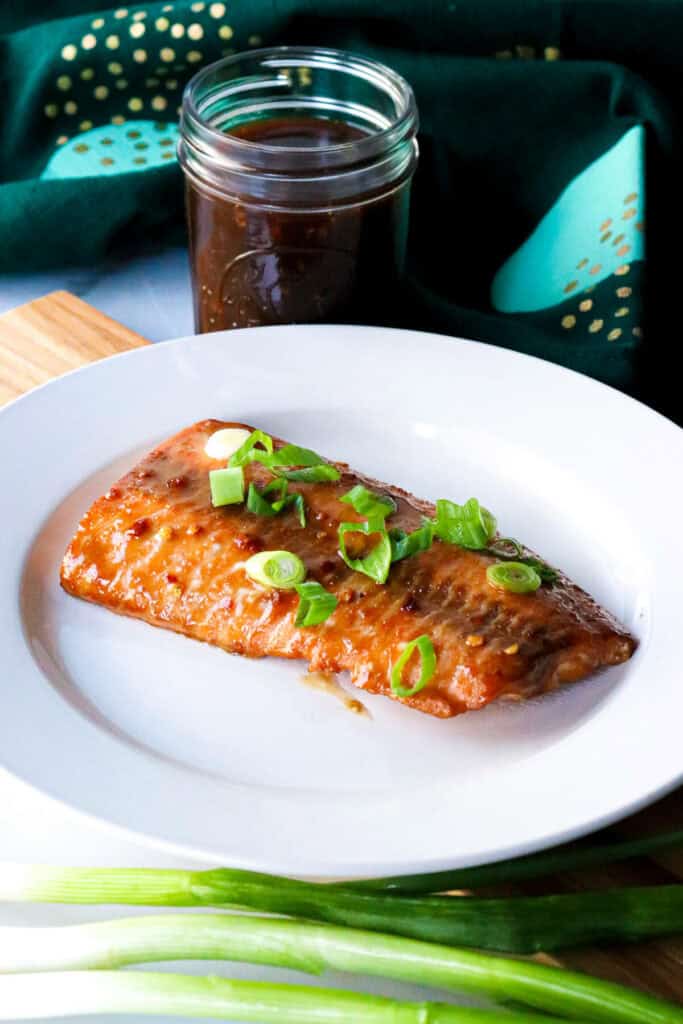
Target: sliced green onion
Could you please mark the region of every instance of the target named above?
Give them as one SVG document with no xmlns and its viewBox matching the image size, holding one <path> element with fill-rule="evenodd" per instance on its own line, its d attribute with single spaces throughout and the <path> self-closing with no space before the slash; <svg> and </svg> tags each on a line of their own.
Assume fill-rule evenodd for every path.
<svg viewBox="0 0 683 1024">
<path fill-rule="evenodd" d="M 544 583 L 555 583 L 559 577 L 559 572 L 548 565 L 548 564 L 534 557 L 526 557 L 521 561 L 526 565 L 534 569 Z"/>
<path fill-rule="evenodd" d="M 245 570 L 252 580 L 267 587 L 281 589 L 293 589 L 304 580 L 306 573 L 305 565 L 296 554 L 288 551 L 280 550 L 276 551 L 263 551 L 250 557 L 246 563 Z"/>
<path fill-rule="evenodd" d="M 242 467 L 210 470 L 209 475 L 211 499 L 213 507 L 218 507 L 241 503 L 244 499 L 244 475 Z"/>
<path fill-rule="evenodd" d="M 310 466 L 299 469 L 284 469 L 273 467 L 277 475 L 285 478 L 291 481 L 299 481 L 308 483 L 315 482 L 331 482 L 339 480 L 341 474 L 334 466 L 324 463 L 318 465 Z"/>
<path fill-rule="evenodd" d="M 523 547 L 514 538 L 497 538 L 488 548 L 489 553 L 503 559 L 509 559 L 522 560 L 524 553 Z"/>
<path fill-rule="evenodd" d="M 392 564 L 429 549 L 433 543 L 434 529 L 432 521 L 425 519 L 422 526 L 409 533 L 399 529 L 389 530 L 389 535 L 392 553 L 391 558 Z"/>
<path fill-rule="evenodd" d="M 391 543 L 385 528 L 383 519 L 377 519 L 358 523 L 345 522 L 340 524 L 338 532 L 339 546 L 339 553 L 346 564 L 351 568 L 366 575 L 379 584 L 386 583 L 391 563 Z M 359 532 L 367 535 L 380 534 L 380 539 L 376 546 L 364 558 L 351 558 L 347 552 L 346 547 L 345 534 Z"/>
<path fill-rule="evenodd" d="M 306 511 L 304 499 L 301 494 L 287 494 L 287 480 L 279 479 L 270 482 L 266 487 L 261 490 L 252 482 L 249 487 L 247 499 L 247 509 L 254 514 L 264 516 L 274 516 L 290 507 L 295 507 L 301 527 L 306 527 Z M 265 496 L 270 493 L 275 493 L 279 495 L 274 501 L 268 501 Z"/>
<path fill-rule="evenodd" d="M 541 585 L 541 578 L 536 570 L 531 566 L 521 562 L 507 562 L 490 565 L 487 569 L 487 578 L 489 583 L 496 588 L 503 589 L 516 593 L 529 593 L 537 590 Z"/>
<path fill-rule="evenodd" d="M 325 459 L 313 450 L 290 444 L 286 444 L 273 452 L 266 461 L 260 454 L 257 460 L 270 467 L 314 467 L 327 464 Z"/>
<path fill-rule="evenodd" d="M 497 527 L 495 517 L 486 509 L 482 507 L 476 498 L 471 498 L 462 506 L 445 499 L 438 500 L 436 504 L 435 533 L 443 541 L 472 550 L 480 550 L 486 548 L 495 535 Z"/>
<path fill-rule="evenodd" d="M 275 516 L 283 509 L 287 487 L 287 481 L 272 481 L 272 483 L 278 484 L 277 488 L 273 488 L 271 483 L 261 491 L 252 481 L 249 486 L 247 501 L 247 507 L 249 511 L 256 515 L 263 516 Z M 280 493 L 280 497 L 271 502 L 266 499 L 265 495 L 275 490 Z"/>
<path fill-rule="evenodd" d="M 300 493 L 288 495 L 286 501 L 296 509 L 299 521 L 302 528 L 306 526 L 306 508 L 304 498 Z"/>
<path fill-rule="evenodd" d="M 300 599 L 294 626 L 301 627 L 309 627 L 318 625 L 327 619 L 334 611 L 339 603 L 336 596 L 325 589 L 320 583 L 313 581 L 298 584 L 295 588 Z"/>
<path fill-rule="evenodd" d="M 390 496 L 378 494 L 369 490 L 362 485 L 358 484 L 340 498 L 340 501 L 351 505 L 357 513 L 370 519 L 385 518 L 394 513 L 397 507 L 395 502 Z"/>
<path fill-rule="evenodd" d="M 230 458 L 228 465 L 231 467 L 242 466 L 249 462 L 254 460 L 257 454 L 268 454 L 273 452 L 273 442 L 270 436 L 259 430 L 254 430 L 247 439 L 233 454 Z M 262 450 L 257 449 L 255 445 L 262 445 Z"/>
<path fill-rule="evenodd" d="M 433 676 L 436 669 L 436 656 L 431 638 L 427 635 L 423 634 L 408 644 L 392 668 L 391 675 L 391 686 L 393 693 L 402 698 L 414 696 L 426 686 Z M 403 687 L 402 678 L 403 671 L 415 650 L 420 654 L 421 666 L 420 675 L 416 684 L 411 688 Z"/>
<path fill-rule="evenodd" d="M 531 567 L 537 572 L 543 583 L 555 583 L 559 577 L 559 573 L 543 561 L 533 556 L 525 556 L 523 547 L 514 538 L 499 538 L 487 548 L 488 553 L 506 561 L 516 561 Z"/>
<path fill-rule="evenodd" d="M 186 960 L 223 960 L 299 970 L 318 975 L 327 969 L 395 980 L 488 998 L 498 1002 L 514 1000 L 542 1012 L 617 1024 L 662 1024 L 683 1021 L 683 1011 L 653 996 L 571 970 L 355 929 L 239 914 L 196 914 L 147 916 L 54 927 L 0 927 L 0 974 L 57 971 L 102 971 L 136 964 Z M 33 975 L 33 988 L 39 988 L 47 975 Z M 501 1018 L 514 1024 L 515 1017 Z"/>
</svg>

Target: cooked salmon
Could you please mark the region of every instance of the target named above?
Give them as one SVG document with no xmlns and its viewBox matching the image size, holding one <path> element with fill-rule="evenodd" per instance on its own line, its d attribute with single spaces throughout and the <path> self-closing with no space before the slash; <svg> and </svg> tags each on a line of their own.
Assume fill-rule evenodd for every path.
<svg viewBox="0 0 683 1024">
<path fill-rule="evenodd" d="M 533 593 L 520 594 L 491 587 L 485 571 L 495 557 L 435 540 L 430 548 L 393 565 L 383 586 L 347 566 L 338 553 L 339 522 L 363 520 L 339 498 L 357 484 L 392 496 L 397 506 L 389 525 L 410 532 L 434 514 L 434 506 L 397 488 L 362 476 L 342 463 L 333 463 L 342 475 L 338 482 L 290 483 L 290 491 L 303 493 L 309 522 L 302 528 L 293 508 L 272 517 L 255 516 L 244 504 L 212 508 L 208 472 L 218 464 L 204 453 L 205 443 L 215 430 L 246 425 L 207 419 L 184 430 L 155 449 L 90 507 L 69 546 L 61 568 L 61 584 L 69 593 L 116 611 L 247 657 L 275 656 L 306 661 L 313 672 L 348 673 L 356 688 L 392 697 L 427 714 L 445 718 L 483 707 L 497 699 L 519 700 L 542 694 L 629 659 L 636 641 L 586 593 L 562 575 Z M 245 563 L 250 556 L 262 550 L 288 550 L 302 558 L 310 580 L 318 581 L 338 598 L 338 606 L 325 622 L 305 629 L 294 625 L 299 598 L 294 591 L 263 588 L 246 574 Z M 424 689 L 409 698 L 395 698 L 391 686 L 391 669 L 408 642 L 423 634 L 431 637 L 437 660 L 435 673 Z M 261 487 L 271 479 L 268 469 L 255 462 L 245 466 L 245 478 Z"/>
</svg>

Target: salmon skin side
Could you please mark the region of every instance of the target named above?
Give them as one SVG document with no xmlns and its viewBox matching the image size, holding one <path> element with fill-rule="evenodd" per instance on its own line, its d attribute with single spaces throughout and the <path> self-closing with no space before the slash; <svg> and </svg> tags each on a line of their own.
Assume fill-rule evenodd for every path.
<svg viewBox="0 0 683 1024">
<path fill-rule="evenodd" d="M 363 690 L 392 697 L 390 670 L 407 643 L 424 633 L 431 637 L 437 657 L 436 672 L 424 690 L 401 701 L 423 712 L 445 718 L 482 707 L 497 699 L 518 700 L 545 693 L 628 659 L 636 647 L 634 639 L 584 591 L 560 574 L 557 582 L 525 595 L 492 588 L 485 575 L 495 557 L 435 540 L 430 549 L 393 565 L 385 586 L 347 567 L 338 553 L 339 522 L 363 520 L 339 498 L 357 483 L 393 496 L 398 508 L 388 523 L 409 532 L 421 525 L 423 515 L 434 516 L 434 506 L 401 490 L 355 473 L 344 463 L 333 463 L 343 474 L 337 483 L 290 483 L 290 491 L 303 493 L 308 511 L 308 526 L 302 528 L 293 509 L 271 518 L 252 515 L 244 504 L 213 509 L 210 498 L 208 470 L 223 465 L 205 455 L 204 446 L 211 433 L 225 427 L 254 428 L 211 419 L 192 425 L 156 448 L 90 507 L 68 548 L 61 567 L 61 585 L 72 595 L 248 657 L 275 656 L 309 661 L 310 670 L 331 673 L 349 671 L 352 682 Z M 316 580 L 337 596 L 339 603 L 333 614 L 319 626 L 298 629 L 294 624 L 299 597 L 292 591 L 265 589 L 246 576 L 245 563 L 256 551 L 288 549 L 303 559 L 310 580 Z M 245 479 L 263 487 L 272 477 L 262 465 L 253 463 L 245 467 Z M 411 668 L 404 682 L 411 686 Z"/>
</svg>

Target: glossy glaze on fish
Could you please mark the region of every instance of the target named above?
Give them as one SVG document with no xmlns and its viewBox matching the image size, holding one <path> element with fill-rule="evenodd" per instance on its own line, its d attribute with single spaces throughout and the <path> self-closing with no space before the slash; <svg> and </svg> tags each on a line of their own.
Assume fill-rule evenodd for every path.
<svg viewBox="0 0 683 1024">
<path fill-rule="evenodd" d="M 565 577 L 528 595 L 495 589 L 487 582 L 486 569 L 495 559 L 485 553 L 470 551 L 436 540 L 429 550 L 394 564 L 384 586 L 348 568 L 337 552 L 339 522 L 363 519 L 338 499 L 357 483 L 393 496 L 398 507 L 389 524 L 411 532 L 435 508 L 397 488 L 368 479 L 335 462 L 342 475 L 338 483 L 292 483 L 289 490 L 303 493 L 308 510 L 308 525 L 302 529 L 293 509 L 275 517 L 254 516 L 243 504 L 214 509 L 211 504 L 208 473 L 218 465 L 203 452 L 208 437 L 221 427 L 245 425 L 207 420 L 191 426 L 155 449 L 90 507 L 68 549 L 61 570 L 61 584 L 71 594 L 249 658 L 267 655 L 306 660 L 314 672 L 349 672 L 354 684 L 367 691 L 391 696 L 390 671 L 407 642 L 424 633 L 433 639 L 438 669 L 425 689 L 402 702 L 435 716 L 446 717 L 481 708 L 498 698 L 519 700 L 548 691 L 630 658 L 635 640 L 589 596 Z M 245 561 L 257 551 L 288 549 L 303 559 L 310 580 L 317 580 L 338 597 L 338 607 L 324 623 L 306 629 L 293 625 L 299 598 L 293 591 L 265 589 L 246 576 Z M 263 486 L 272 476 L 255 462 L 245 467 L 245 478 Z M 410 671 L 403 680 L 411 686 Z"/>
</svg>

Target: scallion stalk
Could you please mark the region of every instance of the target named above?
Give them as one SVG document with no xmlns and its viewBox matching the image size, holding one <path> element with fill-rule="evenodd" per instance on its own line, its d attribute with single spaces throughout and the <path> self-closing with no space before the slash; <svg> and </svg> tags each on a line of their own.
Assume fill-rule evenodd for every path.
<svg viewBox="0 0 683 1024">
<path fill-rule="evenodd" d="M 438 893 L 461 889 L 472 889 L 524 881 L 597 866 L 601 866 L 634 858 L 650 856 L 659 852 L 683 847 L 683 829 L 636 839 L 582 846 L 566 845 L 539 853 L 479 866 L 413 875 L 376 878 L 346 883 L 344 887 L 356 890 L 416 895 Z"/>
<path fill-rule="evenodd" d="M 380 996 L 302 986 L 150 972 L 123 972 L 102 971 L 17 975 L 0 978 L 0 1019 L 13 1021 L 90 1014 L 145 1014 L 229 1019 L 266 1024 L 442 1024 L 557 1024 L 557 1019 L 530 1013 L 509 1014 L 505 1011 L 474 1010 L 433 1002 L 406 1002 Z"/>
<path fill-rule="evenodd" d="M 150 916 L 48 928 L 0 927 L 0 973 L 108 969 L 136 964 L 180 960 L 224 960 L 253 963 L 320 974 L 327 969 L 367 975 L 482 996 L 505 1003 L 514 1002 L 548 1013 L 612 1024 L 660 1024 L 683 1020 L 683 1012 L 654 997 L 581 974 L 553 967 L 348 928 L 232 914 L 193 914 Z"/>
<path fill-rule="evenodd" d="M 405 897 L 363 892 L 232 869 L 217 869 L 201 872 L 165 872 L 154 869 L 66 868 L 4 867 L 0 873 L 0 898 L 61 902 L 234 907 L 334 923 L 446 944 L 517 953 L 548 951 L 584 944 L 633 941 L 683 932 L 683 885 L 624 888 L 535 897 L 491 898 L 446 897 Z"/>
</svg>

